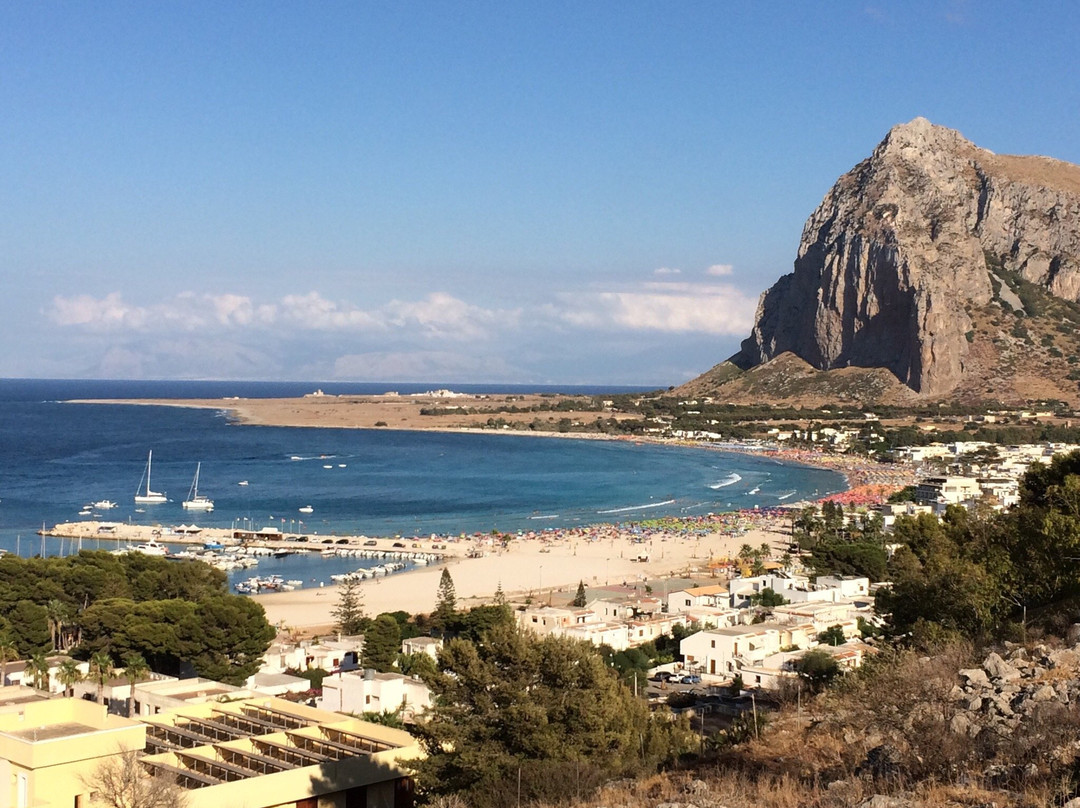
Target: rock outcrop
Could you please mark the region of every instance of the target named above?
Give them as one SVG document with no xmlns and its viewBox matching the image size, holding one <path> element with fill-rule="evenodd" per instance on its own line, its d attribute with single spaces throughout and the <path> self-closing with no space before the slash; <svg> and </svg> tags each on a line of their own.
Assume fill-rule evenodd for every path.
<svg viewBox="0 0 1080 808">
<path fill-rule="evenodd" d="M 869 157 L 839 179 L 805 225 L 794 269 L 761 296 L 754 331 L 730 361 L 745 371 L 789 351 L 821 371 L 847 367 L 886 368 L 912 390 L 930 397 L 946 394 L 962 381 L 973 337 L 973 311 L 992 302 L 1003 285 L 997 274 L 1012 273 L 1072 302 L 1080 299 L 1080 166 L 1042 157 L 999 156 L 975 146 L 956 132 L 919 118 L 893 128 Z"/>
</svg>

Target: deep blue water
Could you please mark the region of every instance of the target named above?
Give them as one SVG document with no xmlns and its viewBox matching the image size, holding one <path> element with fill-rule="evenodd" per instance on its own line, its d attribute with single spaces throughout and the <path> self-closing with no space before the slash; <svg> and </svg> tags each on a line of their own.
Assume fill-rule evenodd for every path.
<svg viewBox="0 0 1080 808">
<path fill-rule="evenodd" d="M 170 525 L 195 522 L 203 526 L 264 525 L 317 534 L 420 535 L 498 530 L 534 530 L 568 525 L 635 520 L 663 514 L 698 514 L 743 508 L 773 506 L 842 489 L 840 474 L 736 454 L 623 442 L 567 440 L 500 435 L 245 426 L 231 424 L 223 412 L 151 406 L 69 404 L 63 401 L 77 398 L 277 396 L 304 394 L 318 386 L 330 393 L 416 392 L 443 386 L 470 392 L 508 392 L 506 387 L 446 385 L 0 380 L 0 547 L 27 555 L 41 550 L 35 533 L 43 525 L 76 520 L 85 503 L 109 498 L 120 506 L 103 514 L 109 520 Z M 154 451 L 153 488 L 169 495 L 168 504 L 137 506 L 133 500 L 150 449 Z M 193 514 L 182 509 L 198 461 L 202 464 L 199 490 L 216 501 L 212 514 Z M 593 393 L 624 390 L 562 387 L 550 391 Z M 279 563 L 299 568 L 315 561 L 292 558 Z M 49 539 L 45 553 L 61 552 L 58 541 Z M 357 559 L 343 559 L 341 569 L 358 567 Z M 258 572 L 278 571 L 263 563 Z M 297 511 L 310 504 L 310 516 Z"/>
</svg>

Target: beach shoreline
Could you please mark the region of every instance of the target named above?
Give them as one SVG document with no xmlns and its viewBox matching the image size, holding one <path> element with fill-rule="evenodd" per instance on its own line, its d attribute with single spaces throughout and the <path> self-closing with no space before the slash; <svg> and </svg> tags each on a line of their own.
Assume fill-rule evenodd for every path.
<svg viewBox="0 0 1080 808">
<path fill-rule="evenodd" d="M 499 587 L 509 599 L 535 599 L 571 595 L 579 584 L 644 592 L 644 580 L 664 582 L 678 576 L 714 577 L 731 568 L 741 546 L 769 544 L 775 558 L 788 548 L 790 517 L 778 515 L 808 504 L 802 501 L 774 511 L 736 511 L 686 519 L 667 519 L 668 528 L 640 528 L 657 520 L 622 523 L 599 522 L 586 526 L 516 534 L 478 534 L 449 542 L 453 548 L 444 563 L 359 583 L 368 615 L 400 610 L 413 614 L 433 611 L 443 568 L 451 571 L 460 603 L 468 606 L 491 601 Z M 209 409 L 227 412 L 235 424 L 256 426 L 379 429 L 634 442 L 765 456 L 782 463 L 835 471 L 843 476 L 848 489 L 826 497 L 852 506 L 882 500 L 886 493 L 908 483 L 911 471 L 869 462 L 864 459 L 816 451 L 768 447 L 756 452 L 744 444 L 702 443 L 652 437 L 486 427 L 486 414 L 430 415 L 419 412 L 427 406 L 446 405 L 445 398 L 417 396 L 309 396 L 299 399 L 118 399 L 73 401 L 69 403 L 121 404 Z M 338 586 L 322 586 L 253 596 L 275 626 L 308 631 L 332 630 Z M 497 396 L 463 397 L 488 402 Z"/>
</svg>

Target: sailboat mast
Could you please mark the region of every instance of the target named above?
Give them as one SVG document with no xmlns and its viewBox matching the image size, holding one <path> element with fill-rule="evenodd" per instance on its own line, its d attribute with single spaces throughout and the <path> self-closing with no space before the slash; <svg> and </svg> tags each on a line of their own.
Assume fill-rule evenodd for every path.
<svg viewBox="0 0 1080 808">
<path fill-rule="evenodd" d="M 152 456 L 152 449 L 150 449 L 148 457 L 147 470 L 147 474 L 146 495 L 150 496 L 151 486 L 150 479 L 151 481 Z"/>
</svg>

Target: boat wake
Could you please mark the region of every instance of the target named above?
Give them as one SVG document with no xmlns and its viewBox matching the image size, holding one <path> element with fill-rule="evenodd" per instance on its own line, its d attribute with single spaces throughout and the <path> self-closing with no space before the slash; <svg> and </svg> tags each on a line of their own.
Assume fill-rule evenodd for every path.
<svg viewBox="0 0 1080 808">
<path fill-rule="evenodd" d="M 612 514 L 632 511 L 649 509 L 674 504 L 677 500 L 671 499 L 662 502 L 652 503 L 613 509 L 597 511 L 598 514 Z"/>
<path fill-rule="evenodd" d="M 754 495 L 760 492 L 760 486 L 754 488 L 748 492 L 748 495 Z"/>
<path fill-rule="evenodd" d="M 549 515 L 539 515 L 529 516 L 528 519 L 533 520 L 545 520 L 554 519 L 558 518 L 559 514 L 551 514 Z"/>
<path fill-rule="evenodd" d="M 709 488 L 716 490 L 732 485 L 742 480 L 742 477 L 736 473 L 731 473 L 729 476 L 716 483 L 708 485 Z"/>
<path fill-rule="evenodd" d="M 793 490 L 776 498 L 780 501 L 785 500 L 797 493 L 795 490 Z"/>
</svg>

